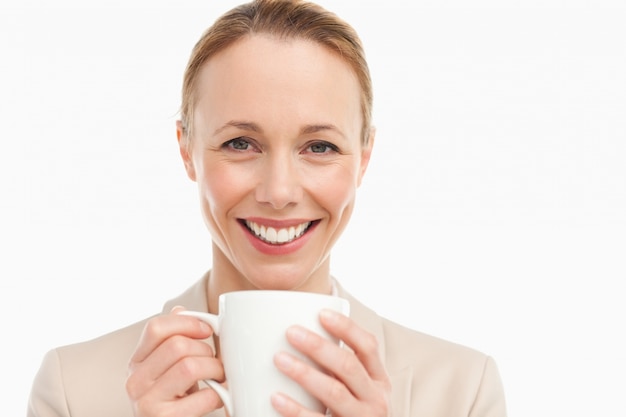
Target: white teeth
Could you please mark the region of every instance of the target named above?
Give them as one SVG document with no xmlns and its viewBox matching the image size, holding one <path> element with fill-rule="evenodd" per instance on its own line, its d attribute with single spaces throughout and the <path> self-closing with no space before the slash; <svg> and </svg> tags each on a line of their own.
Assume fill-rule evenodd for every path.
<svg viewBox="0 0 626 417">
<path fill-rule="evenodd" d="M 272 244 L 282 244 L 287 243 L 301 237 L 311 224 L 311 221 L 287 228 L 276 229 L 272 227 L 266 227 L 251 221 L 246 221 L 247 226 L 256 236 L 265 241 Z"/>
<path fill-rule="evenodd" d="M 268 227 L 266 231 L 265 239 L 271 242 L 276 242 L 277 240 L 277 233 L 275 229 L 271 227 Z"/>
<path fill-rule="evenodd" d="M 289 241 L 289 233 L 288 229 L 280 229 L 277 234 L 277 241 L 280 243 Z"/>
</svg>

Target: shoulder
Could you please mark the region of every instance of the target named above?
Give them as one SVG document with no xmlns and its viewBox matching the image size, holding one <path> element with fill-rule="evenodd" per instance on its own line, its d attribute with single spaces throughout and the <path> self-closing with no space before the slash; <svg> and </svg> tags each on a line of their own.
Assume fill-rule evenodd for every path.
<svg viewBox="0 0 626 417">
<path fill-rule="evenodd" d="M 88 341 L 59 347 L 48 352 L 44 358 L 32 386 L 29 402 L 29 416 L 68 415 L 71 409 L 71 415 L 88 415 L 95 417 L 114 415 L 119 417 L 132 415 L 132 411 L 129 407 L 125 389 L 125 382 L 128 370 L 128 362 L 137 344 L 147 319 Z"/>
<path fill-rule="evenodd" d="M 55 348 L 47 353 L 32 384 L 28 408 L 28 417 L 59 416 L 74 415 L 96 417 L 105 417 L 114 416 L 119 417 L 132 416 L 125 389 L 129 361 L 138 343 L 144 328 L 152 316 L 120 329 L 87 341 Z M 181 294 L 167 302 L 162 311 L 167 312 L 175 305 L 182 305 L 190 309 L 206 309 L 206 286 L 207 274 Z"/>
<path fill-rule="evenodd" d="M 438 367 L 443 363 L 460 367 L 484 366 L 487 356 L 483 353 L 469 347 L 412 329 L 381 316 L 376 312 L 362 303 L 339 286 L 339 294 L 350 302 L 351 314 L 352 319 L 365 329 L 376 336 L 379 340 L 382 355 L 385 359 L 388 369 L 399 369 L 409 366 L 421 368 Z"/>
<path fill-rule="evenodd" d="M 145 325 L 149 318 L 147 318 L 138 322 L 90 340 L 74 344 L 59 347 L 55 349 L 63 366 L 90 366 L 94 367 L 106 362 L 113 362 L 123 359 L 127 362 L 134 350 Z"/>
<path fill-rule="evenodd" d="M 390 367 L 399 368 L 410 365 L 418 367 L 424 371 L 435 366 L 440 366 L 443 362 L 449 367 L 463 368 L 470 371 L 475 367 L 482 368 L 488 356 L 484 353 L 470 347 L 456 343 L 403 326 L 380 316 L 386 348 L 386 358 Z"/>
<path fill-rule="evenodd" d="M 394 415 L 405 416 L 427 415 L 432 416 L 461 416 L 502 417 L 506 416 L 504 395 L 498 370 L 494 361 L 490 356 L 475 349 L 412 329 L 382 317 L 343 290 L 340 295 L 349 299 L 351 306 L 351 317 L 362 327 L 376 336 L 379 341 L 379 349 L 393 386 L 392 397 L 392 404 Z"/>
<path fill-rule="evenodd" d="M 395 402 L 404 404 L 396 409 L 411 409 L 411 415 L 450 416 L 455 415 L 489 417 L 505 417 L 506 413 L 504 390 L 496 364 L 492 357 L 475 349 L 407 328 L 389 320 L 381 318 L 386 349 L 385 362 L 394 386 L 410 393 L 406 398 L 397 398 Z"/>
</svg>

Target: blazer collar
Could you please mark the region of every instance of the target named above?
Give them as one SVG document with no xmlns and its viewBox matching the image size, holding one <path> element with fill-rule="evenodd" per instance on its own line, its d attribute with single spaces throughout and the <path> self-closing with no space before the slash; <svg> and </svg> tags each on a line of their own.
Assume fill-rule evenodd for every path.
<svg viewBox="0 0 626 417">
<path fill-rule="evenodd" d="M 204 312 L 208 312 L 208 303 L 207 299 L 208 291 L 208 279 L 210 274 L 210 270 L 203 275 L 203 277 L 179 296 L 166 302 L 163 308 L 163 313 L 168 313 L 176 306 L 183 306 L 185 309 Z"/>
</svg>

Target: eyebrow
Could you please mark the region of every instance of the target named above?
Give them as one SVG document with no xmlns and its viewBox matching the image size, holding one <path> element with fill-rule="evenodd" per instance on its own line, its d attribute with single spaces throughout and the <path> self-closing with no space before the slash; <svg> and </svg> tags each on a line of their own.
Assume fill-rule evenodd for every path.
<svg viewBox="0 0 626 417">
<path fill-rule="evenodd" d="M 263 133 L 262 128 L 258 124 L 249 121 L 231 120 L 215 130 L 214 135 L 218 134 L 227 128 L 232 127 L 243 130 L 259 133 Z M 310 124 L 301 128 L 300 133 L 303 134 L 311 134 L 323 131 L 332 131 L 337 133 L 343 137 L 345 137 L 343 132 L 333 124 Z"/>
<path fill-rule="evenodd" d="M 262 133 L 262 129 L 257 124 L 253 122 L 243 121 L 231 120 L 215 130 L 214 135 L 218 134 L 228 127 L 234 127 L 243 130 L 251 131 L 259 133 Z"/>
<path fill-rule="evenodd" d="M 310 134 L 329 130 L 337 133 L 343 137 L 346 137 L 341 130 L 334 125 L 330 124 L 316 124 L 314 125 L 307 125 L 302 128 L 301 131 L 302 134 Z"/>
</svg>

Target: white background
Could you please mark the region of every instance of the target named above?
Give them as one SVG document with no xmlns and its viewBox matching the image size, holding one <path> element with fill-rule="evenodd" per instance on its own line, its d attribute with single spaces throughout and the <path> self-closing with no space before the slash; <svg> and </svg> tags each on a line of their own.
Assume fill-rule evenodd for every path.
<svg viewBox="0 0 626 417">
<path fill-rule="evenodd" d="M 365 44 L 374 81 L 377 138 L 375 151 L 352 222 L 333 254 L 334 272 L 348 290 L 383 315 L 413 328 L 479 349 L 495 357 L 505 385 L 510 416 L 625 416 L 626 360 L 624 283 L 626 276 L 626 11 L 623 1 L 494 0 L 347 2 L 320 2 L 354 24 Z M 187 179 L 178 156 L 174 130 L 183 70 L 192 47 L 204 29 L 219 15 L 239 2 L 213 1 L 153 2 L 149 5 L 118 0 L 97 8 L 97 2 L 29 1 L 0 8 L 0 186 L 0 306 L 3 415 L 24 415 L 29 387 L 44 353 L 54 346 L 90 339 L 159 311 L 163 302 L 184 290 L 210 267 L 209 236 L 202 223 L 194 184 Z"/>
</svg>

